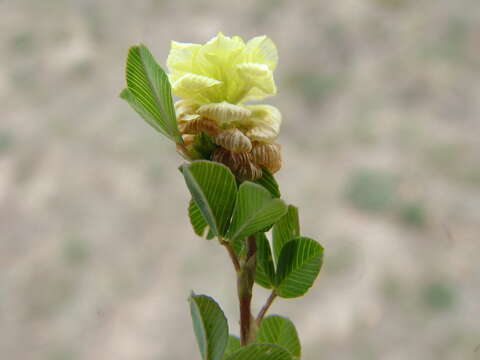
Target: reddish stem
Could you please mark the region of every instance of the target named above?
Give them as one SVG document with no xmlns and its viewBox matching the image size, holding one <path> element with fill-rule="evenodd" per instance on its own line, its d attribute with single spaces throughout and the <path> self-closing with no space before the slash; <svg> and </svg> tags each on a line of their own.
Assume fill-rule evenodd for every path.
<svg viewBox="0 0 480 360">
<path fill-rule="evenodd" d="M 272 291 L 266 302 L 262 308 L 261 309 L 256 319 L 256 322 L 258 326 L 259 326 L 262 320 L 269 309 L 273 302 L 277 296 L 275 292 L 276 291 Z"/>
<path fill-rule="evenodd" d="M 230 258 L 237 273 L 240 272 L 240 264 L 237 256 L 235 252 L 230 243 L 225 241 L 226 242 L 222 242 L 222 245 L 226 248 Z"/>
<path fill-rule="evenodd" d="M 252 290 L 255 278 L 256 260 L 256 240 L 255 236 L 249 236 L 246 240 L 246 256 L 244 261 L 241 266 L 237 279 L 238 294 L 240 309 L 240 329 L 241 345 L 245 346 L 254 341 L 256 324 L 251 313 L 251 308 Z"/>
</svg>

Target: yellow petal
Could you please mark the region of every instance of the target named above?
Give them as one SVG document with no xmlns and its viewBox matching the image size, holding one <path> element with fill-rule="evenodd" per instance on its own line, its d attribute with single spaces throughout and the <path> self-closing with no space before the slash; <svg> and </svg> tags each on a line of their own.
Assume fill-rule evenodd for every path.
<svg viewBox="0 0 480 360">
<path fill-rule="evenodd" d="M 273 72 L 278 62 L 278 54 L 277 49 L 275 45 L 271 39 L 266 36 L 260 36 L 252 38 L 246 45 L 245 58 L 245 62 L 257 62 L 266 64 Z"/>
<path fill-rule="evenodd" d="M 237 55 L 245 49 L 245 45 L 243 41 L 240 37 L 236 36 L 232 38 L 224 35 L 220 32 L 217 36 L 213 38 L 204 45 L 202 46 L 201 50 L 203 55 L 209 60 L 213 63 L 221 66 L 223 62 L 227 63 L 232 61 L 234 57 L 239 56 Z"/>
<path fill-rule="evenodd" d="M 189 73 L 186 73 L 176 80 L 172 85 L 172 91 L 175 95 L 185 99 L 188 99 L 194 102 L 201 102 L 208 98 L 208 93 L 211 88 L 218 87 L 223 83 L 215 79 L 206 76 Z"/>
<path fill-rule="evenodd" d="M 280 111 L 276 107 L 268 105 L 251 105 L 246 107 L 252 111 L 252 115 L 249 120 L 250 124 L 250 129 L 245 133 L 250 139 L 261 142 L 271 142 L 275 140 L 279 133 L 282 119 Z"/>
<path fill-rule="evenodd" d="M 167 66 L 170 72 L 180 71 L 183 72 L 191 72 L 194 64 L 195 58 L 201 46 L 200 44 L 184 43 L 172 41 L 171 44 L 171 48 L 167 60 Z"/>
<path fill-rule="evenodd" d="M 273 73 L 266 64 L 254 63 L 243 63 L 236 65 L 237 70 L 239 73 L 240 78 L 242 78 L 245 83 L 243 91 L 243 97 L 236 101 L 242 101 L 248 99 L 254 99 L 259 100 L 276 93 L 276 86 L 273 77 Z"/>
<path fill-rule="evenodd" d="M 169 77 L 173 87 L 174 94 L 183 98 L 191 100 L 200 104 L 215 103 L 225 101 L 234 104 L 250 99 L 259 100 L 276 93 L 276 88 L 273 76 L 273 71 L 278 61 L 277 51 L 273 42 L 266 36 L 255 37 L 246 43 L 238 36 L 228 37 L 220 33 L 203 45 L 199 44 L 172 42 L 171 49 L 167 62 L 170 71 Z M 191 78 L 194 74 L 198 78 Z"/>
<path fill-rule="evenodd" d="M 226 124 L 234 122 L 240 122 L 244 120 L 249 118 L 251 114 L 250 110 L 244 107 L 232 104 L 225 102 L 219 103 L 213 103 L 202 105 L 197 111 L 197 113 L 207 118 L 215 120 L 220 125 Z"/>
<path fill-rule="evenodd" d="M 235 58 L 241 54 L 245 48 L 245 45 L 242 39 L 238 37 L 231 38 L 219 33 L 218 35 L 207 42 L 206 44 L 202 45 L 196 57 L 192 72 L 208 76 L 224 82 L 226 81 L 230 72 L 230 68 L 235 62 Z"/>
<path fill-rule="evenodd" d="M 174 105 L 176 113 L 177 119 L 181 119 L 186 116 L 189 115 L 194 114 L 197 109 L 198 109 L 199 105 L 196 103 L 189 100 L 178 100 Z"/>
</svg>

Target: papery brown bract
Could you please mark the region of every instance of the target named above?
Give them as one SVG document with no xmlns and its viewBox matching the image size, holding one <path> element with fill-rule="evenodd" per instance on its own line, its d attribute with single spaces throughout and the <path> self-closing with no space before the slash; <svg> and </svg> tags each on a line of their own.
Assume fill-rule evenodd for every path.
<svg viewBox="0 0 480 360">
<path fill-rule="evenodd" d="M 257 179 L 262 176 L 262 172 L 260 168 L 252 162 L 251 153 L 235 153 L 227 150 L 219 146 L 213 153 L 212 160 L 219 162 L 229 167 L 232 172 L 236 175 L 238 179 L 243 181 L 248 180 L 252 181 Z"/>
<path fill-rule="evenodd" d="M 251 153 L 253 162 L 254 162 L 261 167 L 268 169 L 271 173 L 275 173 L 280 169 L 282 164 L 281 151 L 281 146 L 275 143 L 271 144 L 267 143 L 255 143 Z"/>
<path fill-rule="evenodd" d="M 252 144 L 249 138 L 245 135 L 239 130 L 235 128 L 231 128 L 222 131 L 215 136 L 211 139 L 217 144 L 228 150 L 237 153 L 251 152 L 252 148 Z"/>
</svg>

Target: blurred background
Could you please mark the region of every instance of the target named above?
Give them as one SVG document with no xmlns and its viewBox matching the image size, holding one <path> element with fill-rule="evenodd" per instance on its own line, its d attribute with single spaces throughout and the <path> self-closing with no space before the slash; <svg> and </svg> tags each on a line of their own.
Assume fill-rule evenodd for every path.
<svg viewBox="0 0 480 360">
<path fill-rule="evenodd" d="M 480 2 L 476 0 L 364 0 L 325 1 L 247 0 L 238 1 L 108 0 L 1 0 L 0 5 L 0 340 L 1 360 L 143 360 L 199 359 L 186 300 L 191 289 L 216 297 L 227 314 L 233 334 L 238 332 L 234 274 L 225 252 L 216 243 L 195 238 L 185 213 L 189 196 L 177 168 L 181 161 L 171 144 L 142 121 L 117 95 L 124 86 L 124 64 L 129 45 L 145 42 L 164 66 L 170 41 L 205 42 L 219 31 L 247 38 L 267 33 L 278 45 L 280 61 L 276 74 L 279 95 L 267 101 L 279 107 L 285 117 L 281 135 L 285 165 L 277 177 L 286 200 L 300 207 L 303 234 L 319 240 L 326 249 L 325 265 L 316 286 L 301 300 L 278 300 L 271 310 L 294 319 L 304 346 L 303 359 L 354 360 L 480 360 L 480 120 Z M 258 309 L 268 294 L 257 287 L 254 307 Z"/>
</svg>

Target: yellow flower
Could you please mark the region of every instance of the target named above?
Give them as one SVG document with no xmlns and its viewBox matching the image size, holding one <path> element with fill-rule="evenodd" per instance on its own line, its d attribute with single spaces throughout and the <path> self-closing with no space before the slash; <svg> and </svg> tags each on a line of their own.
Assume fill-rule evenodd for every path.
<svg viewBox="0 0 480 360">
<path fill-rule="evenodd" d="M 266 35 L 253 38 L 246 43 L 238 36 L 228 37 L 220 33 L 205 44 L 199 44 L 172 42 L 167 62 L 173 94 L 181 98 L 175 105 L 179 128 L 183 135 L 191 139 L 192 135 L 207 133 L 218 146 L 211 159 L 227 164 L 240 178 L 254 179 L 261 176 L 261 167 L 266 168 L 275 173 L 281 166 L 280 146 L 274 143 L 279 133 L 281 121 L 281 114 L 278 109 L 270 105 L 244 105 L 246 100 L 261 100 L 276 93 L 276 86 L 272 75 L 278 61 L 277 51 L 273 42 Z"/>
<path fill-rule="evenodd" d="M 224 102 L 235 104 L 248 100 L 260 100 L 277 92 L 273 76 L 273 71 L 277 65 L 278 57 L 276 48 L 273 42 L 266 36 L 255 37 L 246 43 L 238 36 L 228 37 L 220 33 L 204 45 L 198 44 L 172 42 L 170 53 L 167 60 L 167 65 L 169 69 L 173 93 L 182 98 L 200 104 Z"/>
</svg>

